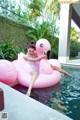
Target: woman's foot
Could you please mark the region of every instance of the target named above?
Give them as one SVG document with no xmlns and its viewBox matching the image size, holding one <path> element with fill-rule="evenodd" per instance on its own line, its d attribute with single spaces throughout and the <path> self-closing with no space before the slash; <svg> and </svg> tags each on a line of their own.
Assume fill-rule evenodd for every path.
<svg viewBox="0 0 80 120">
<path fill-rule="evenodd" d="M 29 90 L 26 94 L 26 95 L 30 97 L 31 93 Z"/>
<path fill-rule="evenodd" d="M 70 76 L 72 75 L 66 72 L 65 74 L 64 72 L 64 75 L 72 77 Z"/>
</svg>

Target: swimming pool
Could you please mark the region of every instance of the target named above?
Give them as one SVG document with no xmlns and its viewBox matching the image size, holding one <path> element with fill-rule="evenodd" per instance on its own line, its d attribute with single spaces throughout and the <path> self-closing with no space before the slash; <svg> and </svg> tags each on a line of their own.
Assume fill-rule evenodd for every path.
<svg viewBox="0 0 80 120">
<path fill-rule="evenodd" d="M 63 66 L 62 68 L 67 71 L 73 76 L 71 77 L 70 77 L 62 75 L 62 77 L 60 83 L 57 84 L 57 85 L 49 87 L 50 88 L 37 89 L 33 89 L 32 91 L 32 95 L 33 93 L 32 98 L 33 98 L 39 101 L 40 102 L 45 104 L 54 109 L 55 109 L 64 114 L 75 120 L 80 120 L 80 67 L 71 66 L 65 65 L 67 66 Z M 17 90 L 25 94 L 26 94 L 27 90 L 27 88 L 23 86 L 19 85 L 15 86 L 14 88 Z"/>
<path fill-rule="evenodd" d="M 45 103 L 52 108 L 57 110 L 61 112 L 66 115 L 75 120 L 80 120 L 80 67 L 70 66 L 63 66 L 62 68 L 69 72 L 71 75 L 72 73 L 72 77 L 71 78 L 67 76 L 62 75 L 62 78 L 60 82 L 59 91 L 52 93 L 52 97 Z"/>
</svg>

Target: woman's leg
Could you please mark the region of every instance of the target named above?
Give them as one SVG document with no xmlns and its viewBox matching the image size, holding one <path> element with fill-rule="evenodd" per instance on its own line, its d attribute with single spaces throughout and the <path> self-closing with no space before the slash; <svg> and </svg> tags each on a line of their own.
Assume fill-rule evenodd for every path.
<svg viewBox="0 0 80 120">
<path fill-rule="evenodd" d="M 30 96 L 32 88 L 38 76 L 38 73 L 36 72 L 31 72 L 32 77 L 30 83 L 27 93 L 28 96 Z"/>
<path fill-rule="evenodd" d="M 52 66 L 51 64 L 52 69 L 57 70 L 65 75 L 72 77 L 71 76 L 68 72 L 67 72 L 61 68 L 60 68 L 56 66 Z"/>
</svg>

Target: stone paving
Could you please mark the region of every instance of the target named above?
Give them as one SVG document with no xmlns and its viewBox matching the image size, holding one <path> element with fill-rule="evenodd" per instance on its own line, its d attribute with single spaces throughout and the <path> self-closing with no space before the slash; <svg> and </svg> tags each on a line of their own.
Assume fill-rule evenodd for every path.
<svg viewBox="0 0 80 120">
<path fill-rule="evenodd" d="M 52 109 L 45 105 L 27 96 L 18 91 L 17 91 L 10 87 L 0 82 L 0 88 L 2 88 L 4 92 L 4 100 L 5 106 L 4 110 L 0 111 L 0 118 L 2 113 L 3 112 L 7 112 L 8 114 L 8 119 L 6 120 L 72 120 L 72 119 L 62 114 L 57 111 Z M 0 119 L 0 120 L 4 120 L 2 119 Z"/>
</svg>

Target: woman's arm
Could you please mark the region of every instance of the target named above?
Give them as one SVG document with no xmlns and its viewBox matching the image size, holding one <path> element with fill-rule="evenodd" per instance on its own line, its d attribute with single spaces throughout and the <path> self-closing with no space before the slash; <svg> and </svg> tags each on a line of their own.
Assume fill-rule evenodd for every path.
<svg viewBox="0 0 80 120">
<path fill-rule="evenodd" d="M 26 60 L 33 61 L 37 61 L 45 57 L 45 55 L 43 55 L 37 58 L 31 58 L 25 55 L 25 56 L 22 57 Z"/>
<path fill-rule="evenodd" d="M 67 72 L 61 68 L 60 68 L 56 66 L 52 66 L 51 64 L 52 69 L 57 70 L 65 75 L 72 77 L 71 76 L 68 72 Z"/>
</svg>

